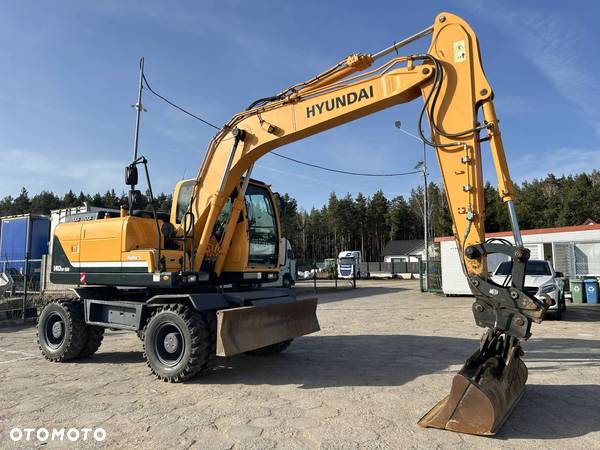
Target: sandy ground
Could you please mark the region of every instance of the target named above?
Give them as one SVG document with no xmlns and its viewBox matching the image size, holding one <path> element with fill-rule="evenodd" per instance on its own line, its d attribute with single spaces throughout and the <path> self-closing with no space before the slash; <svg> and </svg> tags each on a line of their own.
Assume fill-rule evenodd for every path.
<svg viewBox="0 0 600 450">
<path fill-rule="evenodd" d="M 125 448 L 337 448 L 474 448 L 600 448 L 600 307 L 571 306 L 561 321 L 548 320 L 533 328 L 534 337 L 524 344 L 530 375 L 527 392 L 499 434 L 491 439 L 417 427 L 416 422 L 435 402 L 448 393 L 452 376 L 477 346 L 481 330 L 475 326 L 470 312 L 471 298 L 448 298 L 419 292 L 417 281 L 359 281 L 357 289 L 320 292 L 318 313 L 322 331 L 296 340 L 284 354 L 266 358 L 242 356 L 218 360 L 217 368 L 184 384 L 168 384 L 155 380 L 144 363 L 141 343 L 132 332 L 108 332 L 99 353 L 87 359 L 61 364 L 47 362 L 39 355 L 33 327 L 0 329 L 0 448 L 106 446 Z M 71 443 L 64 441 L 41 443 L 36 440 L 12 442 L 9 431 L 14 428 L 104 428 L 106 440 Z"/>
</svg>

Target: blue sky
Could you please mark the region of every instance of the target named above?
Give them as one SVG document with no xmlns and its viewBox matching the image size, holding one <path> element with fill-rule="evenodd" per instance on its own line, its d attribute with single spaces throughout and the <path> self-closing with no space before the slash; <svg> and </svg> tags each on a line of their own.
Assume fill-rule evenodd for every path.
<svg viewBox="0 0 600 450">
<path fill-rule="evenodd" d="M 221 125 L 256 98 L 271 95 L 294 83 L 307 79 L 354 52 L 375 52 L 431 24 L 438 11 L 451 11 L 464 17 L 478 33 L 485 71 L 494 89 L 509 165 L 517 182 L 553 174 L 575 173 L 600 168 L 600 86 L 598 52 L 600 3 L 595 1 L 485 1 L 358 2 L 288 1 L 59 1 L 44 3 L 21 0 L 3 0 L 0 45 L 5 63 L 0 75 L 0 196 L 17 195 L 23 185 L 33 194 L 45 189 L 57 192 L 123 190 L 123 166 L 130 160 L 133 134 L 138 58 L 145 55 L 147 76 L 154 89 L 209 120 Z M 284 155 L 339 169 L 373 172 L 400 172 L 412 169 L 422 152 L 419 142 L 393 128 L 395 119 L 414 134 L 421 102 L 411 102 L 279 149 Z M 195 176 L 213 130 L 147 95 L 144 102 L 148 112 L 143 114 L 140 151 L 150 159 L 155 191 L 170 192 L 178 179 Z M 387 196 L 406 195 L 421 182 L 418 175 L 400 178 L 372 179 L 332 174 L 301 166 L 267 155 L 258 162 L 253 176 L 272 184 L 273 189 L 296 197 L 303 208 L 322 205 L 333 190 L 339 195 L 382 189 Z M 487 154 L 484 158 L 485 177 L 495 183 L 493 168 Z M 427 49 L 428 38 L 402 52 L 408 54 Z M 439 172 L 434 162 L 430 171 L 433 179 L 439 181 Z"/>
</svg>

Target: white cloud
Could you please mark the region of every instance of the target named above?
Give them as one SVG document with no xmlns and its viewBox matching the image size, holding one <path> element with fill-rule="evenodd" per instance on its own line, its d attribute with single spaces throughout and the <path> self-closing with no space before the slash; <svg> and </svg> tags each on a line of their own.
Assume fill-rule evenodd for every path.
<svg viewBox="0 0 600 450">
<path fill-rule="evenodd" d="M 347 190 L 347 186 L 332 182 L 322 178 L 317 178 L 306 175 L 302 173 L 284 170 L 257 163 L 256 162 L 255 167 L 261 169 L 276 173 L 290 177 L 300 179 L 306 182 L 311 182 L 302 185 L 302 189 L 308 189 L 317 190 L 323 193 L 323 188 L 313 185 L 315 184 L 327 187 L 331 189 L 337 188 L 338 189 Z M 287 190 L 291 192 L 290 189 L 293 185 L 289 184 Z M 269 180 L 270 183 L 273 180 Z"/>
<path fill-rule="evenodd" d="M 484 20 L 493 20 L 495 25 L 499 26 L 512 41 L 513 47 L 531 61 L 547 78 L 562 97 L 575 106 L 598 135 L 600 135 L 600 80 L 585 66 L 591 56 L 583 52 L 584 43 L 593 41 L 594 37 L 588 36 L 581 24 L 555 13 L 518 7 L 514 2 L 509 5 L 495 2 L 492 15 L 490 14 L 489 3 L 477 1 L 466 4 Z"/>
<path fill-rule="evenodd" d="M 93 124 L 95 126 L 100 126 L 112 129 L 121 129 L 117 125 L 95 119 L 89 118 L 84 115 L 71 113 L 71 112 L 55 108 L 44 104 L 37 100 L 34 102 L 24 99 L 11 97 L 3 95 L 0 95 L 0 101 L 3 102 L 13 103 L 27 109 L 34 109 L 42 112 L 43 113 L 48 113 L 54 116 L 58 115 L 68 119 L 89 124 Z"/>
<path fill-rule="evenodd" d="M 101 191 L 122 185 L 123 164 L 117 161 L 98 158 L 91 158 L 86 154 L 79 159 L 71 157 L 71 159 L 60 156 L 53 151 L 43 152 L 18 149 L 1 149 L 0 154 L 0 167 L 4 167 L 4 173 L 0 180 L 0 193 L 16 195 L 24 185 L 32 193 L 36 193 L 42 190 L 52 190 L 58 193 L 66 192 L 70 189 L 76 192 L 82 190 L 87 193 Z"/>
<path fill-rule="evenodd" d="M 526 154 L 515 160 L 510 164 L 514 179 L 518 182 L 527 181 L 546 177 L 550 173 L 559 176 L 577 174 L 583 172 L 589 172 L 600 167 L 600 149 L 593 150 L 585 149 L 563 147 L 551 151 L 543 152 L 544 156 L 540 157 L 539 152 L 532 154 Z"/>
</svg>

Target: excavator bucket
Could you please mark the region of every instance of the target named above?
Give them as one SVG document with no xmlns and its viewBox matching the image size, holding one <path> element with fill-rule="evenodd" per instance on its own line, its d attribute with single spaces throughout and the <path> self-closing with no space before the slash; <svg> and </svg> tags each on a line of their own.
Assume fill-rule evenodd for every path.
<svg viewBox="0 0 600 450">
<path fill-rule="evenodd" d="M 229 356 L 264 347 L 315 332 L 320 330 L 316 314 L 317 298 L 311 298 L 280 303 L 263 306 L 251 306 L 220 310 L 217 313 L 217 356 Z"/>
<path fill-rule="evenodd" d="M 511 413 L 523 394 L 528 374 L 527 368 L 520 358 L 520 347 L 515 347 L 506 364 L 502 358 L 498 356 L 482 361 L 481 352 L 476 352 L 454 378 L 450 394 L 438 403 L 418 422 L 420 426 L 438 428 L 463 433 L 488 436 L 496 433 Z"/>
</svg>

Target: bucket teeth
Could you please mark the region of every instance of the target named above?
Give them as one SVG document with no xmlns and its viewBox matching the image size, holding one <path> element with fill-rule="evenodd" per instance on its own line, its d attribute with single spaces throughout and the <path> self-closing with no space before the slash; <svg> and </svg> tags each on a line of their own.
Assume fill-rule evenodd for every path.
<svg viewBox="0 0 600 450">
<path fill-rule="evenodd" d="M 458 374 L 454 377 L 450 394 L 438 403 L 418 421 L 420 426 L 438 428 L 463 433 L 479 435 L 494 435 L 508 417 L 524 392 L 528 372 L 525 365 L 520 358 L 520 348 L 517 344 L 509 349 L 506 360 L 499 355 L 484 358 L 481 349 L 471 356 Z"/>
</svg>

